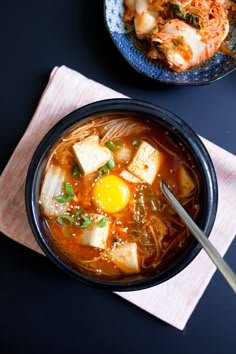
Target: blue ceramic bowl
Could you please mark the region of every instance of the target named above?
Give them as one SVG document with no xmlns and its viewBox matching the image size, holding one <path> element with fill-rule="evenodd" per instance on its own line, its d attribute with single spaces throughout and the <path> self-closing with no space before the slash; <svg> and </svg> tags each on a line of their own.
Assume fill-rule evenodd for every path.
<svg viewBox="0 0 236 354">
<path fill-rule="evenodd" d="M 108 30 L 113 41 L 123 56 L 136 71 L 150 78 L 163 83 L 179 85 L 201 85 L 208 84 L 223 77 L 236 69 L 236 57 L 225 55 L 221 53 L 217 53 L 209 60 L 202 65 L 183 73 L 177 73 L 167 69 L 156 63 L 149 63 L 142 47 L 142 42 L 137 39 L 133 28 L 125 26 L 122 21 L 123 11 L 123 0 L 104 0 L 104 7 L 105 23 Z M 229 42 L 230 49 L 236 50 L 236 28 L 233 26 L 230 30 L 231 38 Z"/>
<path fill-rule="evenodd" d="M 46 223 L 40 212 L 39 201 L 40 186 L 44 170 L 51 152 L 56 143 L 65 135 L 74 128 L 83 120 L 87 118 L 117 114 L 122 115 L 133 114 L 142 118 L 149 119 L 154 124 L 158 124 L 163 127 L 184 144 L 186 148 L 193 157 L 197 166 L 201 178 L 202 210 L 202 215 L 198 225 L 208 237 L 213 226 L 217 209 L 218 194 L 216 174 L 210 157 L 202 142 L 194 131 L 182 120 L 172 113 L 162 108 L 152 104 L 138 100 L 128 99 L 113 99 L 96 102 L 83 107 L 73 112 L 63 119 L 53 127 L 43 139 L 36 150 L 32 159 L 28 172 L 26 182 L 26 207 L 29 223 L 35 237 L 45 254 L 60 268 L 68 274 L 86 284 L 101 287 L 112 290 L 127 291 L 147 288 L 162 283 L 175 275 L 185 268 L 196 256 L 199 252 L 201 248 L 200 244 L 193 239 L 184 252 L 166 268 L 158 273 L 143 276 L 141 275 L 127 275 L 120 279 L 105 279 L 95 275 L 83 272 L 76 263 L 63 253 L 50 233 Z"/>
</svg>

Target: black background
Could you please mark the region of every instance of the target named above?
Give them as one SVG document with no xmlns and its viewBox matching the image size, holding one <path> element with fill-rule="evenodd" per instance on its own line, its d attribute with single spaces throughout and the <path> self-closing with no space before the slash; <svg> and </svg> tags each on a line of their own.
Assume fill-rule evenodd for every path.
<svg viewBox="0 0 236 354">
<path fill-rule="evenodd" d="M 236 310 L 235 296 L 220 274 L 216 272 L 197 306 L 184 331 L 177 330 L 115 295 L 101 290 L 89 288 L 70 278 L 57 269 L 49 260 L 16 243 L 2 234 L 0 240 L 0 354 L 31 353 L 157 353 L 181 353 L 236 354 L 235 342 Z M 28 124 L 54 66 L 66 65 L 95 80 L 134 98 L 140 98 L 159 105 L 174 112 L 188 122 L 197 133 L 235 154 L 236 150 L 235 134 L 236 130 L 236 71 L 216 82 L 206 86 L 196 87 L 180 87 L 160 85 L 137 74 L 122 57 L 113 44 L 104 26 L 103 11 L 103 2 L 99 0 L 43 0 L 39 1 L 21 0 L 0 0 L 1 90 L 0 101 L 1 117 L 0 140 L 0 167 L 2 171 Z M 236 244 L 234 240 L 225 257 L 231 266 L 236 270 Z M 7 198 L 2 189 L 0 198 Z"/>
</svg>

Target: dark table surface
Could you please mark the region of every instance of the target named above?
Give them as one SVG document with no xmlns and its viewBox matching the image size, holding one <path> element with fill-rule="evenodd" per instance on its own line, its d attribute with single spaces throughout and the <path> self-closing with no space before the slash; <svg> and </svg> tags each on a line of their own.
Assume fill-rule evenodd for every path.
<svg viewBox="0 0 236 354">
<path fill-rule="evenodd" d="M 0 240 L 0 354 L 31 353 L 141 353 L 185 353 L 230 354 L 236 353 L 235 335 L 236 323 L 236 307 L 235 296 L 218 272 L 216 272 L 197 306 L 184 331 L 179 331 L 113 294 L 100 290 L 89 288 L 70 278 L 59 270 L 47 259 L 1 235 Z M 102 1 L 90 0 L 43 0 L 39 1 L 21 0 L 0 0 L 1 86 L 0 104 L 1 110 L 0 149 L 0 166 L 2 171 L 28 124 L 49 77 L 50 72 L 55 65 L 66 65 L 95 80 L 134 98 L 140 98 L 162 106 L 174 112 L 190 124 L 196 132 L 234 154 L 236 153 L 236 71 L 228 76 L 208 86 L 196 87 L 184 87 L 164 86 L 141 77 L 130 67 L 116 49 L 104 27 Z M 236 270 L 236 243 L 235 240 L 224 258 Z M 2 190 L 0 198 L 7 198 Z"/>
</svg>

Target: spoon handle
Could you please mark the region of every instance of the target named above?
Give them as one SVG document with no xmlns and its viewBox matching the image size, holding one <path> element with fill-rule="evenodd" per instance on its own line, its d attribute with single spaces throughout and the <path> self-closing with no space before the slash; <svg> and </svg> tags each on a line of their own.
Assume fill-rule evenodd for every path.
<svg viewBox="0 0 236 354">
<path fill-rule="evenodd" d="M 188 228 L 205 250 L 213 262 L 217 267 L 224 277 L 236 294 L 236 276 L 232 270 L 224 260 L 216 249 L 193 220 L 188 214 L 173 194 L 169 189 L 164 182 L 159 183 L 162 191 L 172 206 L 179 215 L 185 224 Z"/>
</svg>

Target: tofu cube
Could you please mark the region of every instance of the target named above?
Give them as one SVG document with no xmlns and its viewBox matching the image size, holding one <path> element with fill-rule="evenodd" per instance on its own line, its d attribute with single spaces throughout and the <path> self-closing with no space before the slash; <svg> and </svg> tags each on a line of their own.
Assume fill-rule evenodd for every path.
<svg viewBox="0 0 236 354">
<path fill-rule="evenodd" d="M 66 174 L 67 173 L 57 166 L 51 165 L 46 172 L 43 182 L 40 194 L 40 199 L 41 207 L 45 216 L 50 217 L 56 216 L 64 213 L 68 209 L 69 203 L 61 203 L 56 200 L 55 197 L 64 194 L 64 185 Z"/>
<path fill-rule="evenodd" d="M 180 166 L 179 171 L 179 176 L 180 190 L 182 195 L 188 195 L 195 189 L 195 185 L 194 182 L 184 166 Z"/>
<path fill-rule="evenodd" d="M 124 170 L 122 171 L 121 171 L 119 175 L 124 179 L 129 182 L 134 183 L 140 183 L 141 181 L 140 179 L 136 177 L 132 174 L 127 171 L 128 170 Z"/>
<path fill-rule="evenodd" d="M 79 142 L 74 144 L 72 148 L 82 173 L 86 175 L 93 172 L 97 170 L 104 165 L 111 159 L 113 158 L 112 152 L 105 146 L 101 146 L 99 140 L 99 136 L 95 135 L 92 135 Z"/>
<path fill-rule="evenodd" d="M 111 259 L 112 262 L 117 266 L 124 272 L 128 274 L 130 274 L 139 273 L 140 269 L 138 260 L 137 245 L 136 243 L 126 243 L 122 245 L 121 245 L 114 249 L 110 251 Z"/>
<path fill-rule="evenodd" d="M 152 184 L 160 167 L 162 156 L 160 152 L 154 148 L 148 143 L 144 141 L 142 141 L 136 154 L 131 162 L 127 167 L 128 171 L 134 175 L 138 178 L 150 184 Z"/>
<path fill-rule="evenodd" d="M 83 230 L 83 233 L 79 242 L 83 245 L 99 248 L 104 249 L 106 248 L 107 239 L 109 234 L 109 230 L 110 226 L 108 220 L 106 221 L 104 226 L 99 228 L 98 224 L 100 220 L 104 218 L 104 215 L 96 214 L 92 214 L 94 215 L 89 215 L 90 218 L 92 218 L 92 222 L 90 226 L 87 228 Z"/>
</svg>

